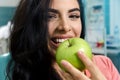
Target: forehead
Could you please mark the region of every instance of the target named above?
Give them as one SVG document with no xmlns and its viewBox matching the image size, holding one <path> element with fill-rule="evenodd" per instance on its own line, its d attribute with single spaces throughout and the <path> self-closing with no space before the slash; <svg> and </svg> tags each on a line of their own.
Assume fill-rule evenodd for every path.
<svg viewBox="0 0 120 80">
<path fill-rule="evenodd" d="M 67 8 L 67 9 L 71 8 L 69 9 L 74 8 L 79 8 L 79 4 L 77 0 L 51 0 L 51 3 L 50 8 L 59 9 L 63 9 Z"/>
</svg>

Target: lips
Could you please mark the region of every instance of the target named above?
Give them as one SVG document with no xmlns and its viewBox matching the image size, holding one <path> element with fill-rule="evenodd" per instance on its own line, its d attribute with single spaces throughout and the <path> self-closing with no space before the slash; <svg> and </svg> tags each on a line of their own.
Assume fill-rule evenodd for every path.
<svg viewBox="0 0 120 80">
<path fill-rule="evenodd" d="M 66 40 L 68 39 L 64 39 L 54 38 L 50 39 L 55 43 L 58 44 L 56 43 L 61 43 L 65 41 Z"/>
<path fill-rule="evenodd" d="M 60 43 L 61 43 L 66 40 L 70 38 L 75 37 L 74 35 L 70 34 L 66 35 L 68 34 L 64 35 L 60 35 L 62 34 L 58 35 L 55 35 L 50 37 L 50 39 L 49 44 L 51 48 L 55 50 L 59 47 Z"/>
<path fill-rule="evenodd" d="M 61 43 L 66 40 L 70 38 L 51 38 L 50 43 L 51 47 L 54 47 L 56 50 L 57 48 L 60 44 Z"/>
</svg>

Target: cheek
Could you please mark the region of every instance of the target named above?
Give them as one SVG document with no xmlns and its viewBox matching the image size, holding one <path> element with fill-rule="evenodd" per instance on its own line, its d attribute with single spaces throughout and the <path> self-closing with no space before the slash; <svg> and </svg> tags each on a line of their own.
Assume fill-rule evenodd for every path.
<svg viewBox="0 0 120 80">
<path fill-rule="evenodd" d="M 53 34 L 54 30 L 54 24 L 52 23 L 48 23 L 48 32 L 50 36 Z"/>
<path fill-rule="evenodd" d="M 78 26 L 78 30 L 77 28 L 76 31 L 77 37 L 80 37 L 82 28 Z"/>
<path fill-rule="evenodd" d="M 59 22 L 55 21 L 51 21 L 53 22 L 49 22 L 48 25 L 48 31 L 50 36 L 54 36 L 53 35 L 56 29 L 59 24 Z"/>
<path fill-rule="evenodd" d="M 77 23 L 73 25 L 74 27 L 74 31 L 76 35 L 76 37 L 80 37 L 82 29 L 82 26 L 80 22 L 79 24 Z"/>
</svg>

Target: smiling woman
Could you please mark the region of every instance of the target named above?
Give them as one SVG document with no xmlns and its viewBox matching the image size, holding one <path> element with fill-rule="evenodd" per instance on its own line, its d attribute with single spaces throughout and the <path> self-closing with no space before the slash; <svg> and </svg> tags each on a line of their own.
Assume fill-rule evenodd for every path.
<svg viewBox="0 0 120 80">
<path fill-rule="evenodd" d="M 63 41 L 68 39 L 77 37 L 78 38 L 83 38 L 84 40 L 84 27 L 85 29 L 84 22 L 84 13 L 83 9 L 82 0 L 21 0 L 19 5 L 13 18 L 12 23 L 14 24 L 11 30 L 10 37 L 10 45 L 9 47 L 10 51 L 11 59 L 8 66 L 7 67 L 7 78 L 11 80 L 42 80 L 40 79 L 47 80 L 102 80 L 119 80 L 119 76 L 118 72 L 114 66 L 108 58 L 104 56 L 94 56 L 93 54 L 93 58 L 91 61 L 86 55 L 85 57 L 84 52 L 80 51 L 77 52 L 76 55 L 82 61 L 85 66 L 85 70 L 81 71 L 76 68 L 69 63 L 68 61 L 64 60 L 61 61 L 61 65 L 66 69 L 66 71 L 62 70 L 60 66 L 57 64 L 55 56 L 56 55 L 56 51 L 59 46 Z"/>
<path fill-rule="evenodd" d="M 48 23 L 48 30 L 50 38 L 49 41 L 49 46 L 52 46 L 50 47 L 51 53 L 55 53 L 57 48 L 58 47 L 60 43 L 69 38 L 76 37 L 80 37 L 80 34 L 82 30 L 80 15 L 80 9 L 77 1 L 71 0 L 69 5 L 68 2 L 70 1 L 66 0 L 64 2 L 64 3 L 63 5 L 63 1 L 58 0 L 57 2 L 57 0 L 53 0 L 53 3 L 51 3 L 51 6 L 49 10 L 48 17 L 49 15 L 48 20 L 49 20 Z M 64 7 L 64 5 L 65 3 L 66 5 L 66 7 Z"/>
</svg>

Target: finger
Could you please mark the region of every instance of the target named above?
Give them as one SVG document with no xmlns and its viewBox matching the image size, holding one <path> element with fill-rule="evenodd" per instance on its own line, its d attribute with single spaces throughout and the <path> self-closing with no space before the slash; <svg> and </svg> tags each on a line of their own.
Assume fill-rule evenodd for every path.
<svg viewBox="0 0 120 80">
<path fill-rule="evenodd" d="M 90 72 L 92 77 L 96 77 L 94 78 L 99 79 L 100 77 L 100 75 L 103 79 L 104 80 L 105 77 L 103 76 L 101 72 L 98 68 L 92 61 L 91 59 L 90 59 L 86 56 L 85 55 L 82 51 L 78 51 L 78 56 L 82 61 L 86 67 Z"/>
<path fill-rule="evenodd" d="M 80 60 L 82 60 L 82 61 L 86 67 L 86 68 L 91 70 L 92 71 L 91 69 L 95 69 L 92 67 L 94 67 L 93 63 L 90 59 L 90 58 L 87 57 L 82 51 L 78 51 L 78 58 L 79 56 Z"/>
<path fill-rule="evenodd" d="M 91 80 L 86 76 L 85 76 L 83 72 L 80 71 L 71 65 L 68 61 L 64 60 L 62 60 L 61 63 L 62 65 L 65 69 L 66 70 L 76 79 L 74 80 Z"/>
</svg>

